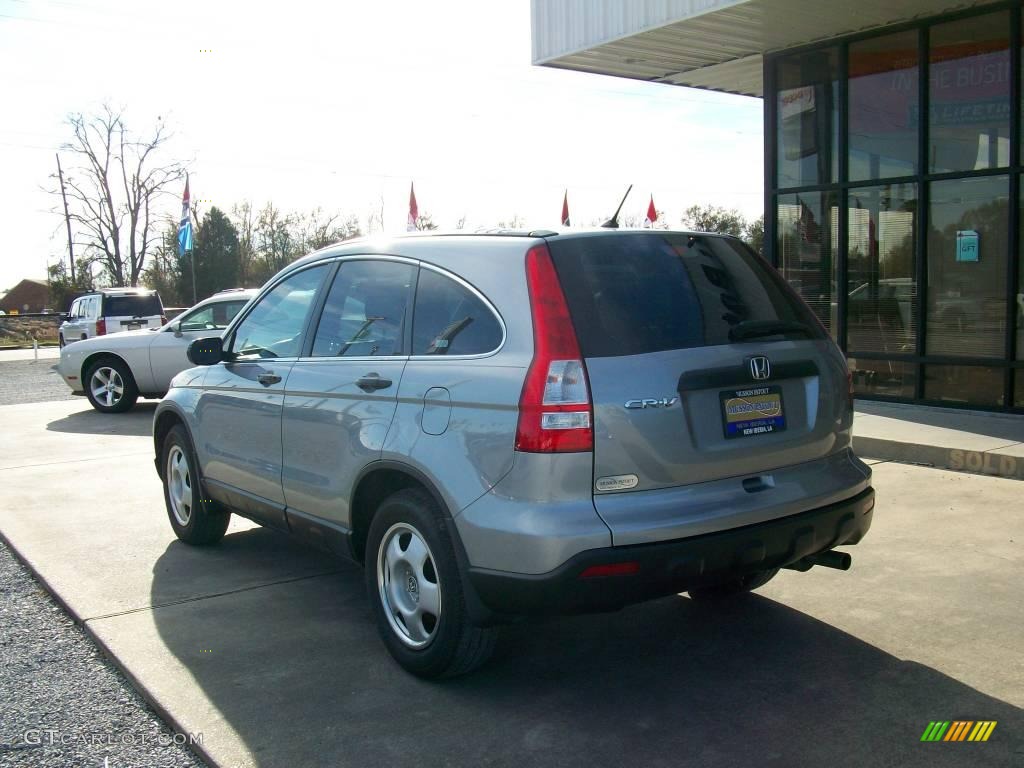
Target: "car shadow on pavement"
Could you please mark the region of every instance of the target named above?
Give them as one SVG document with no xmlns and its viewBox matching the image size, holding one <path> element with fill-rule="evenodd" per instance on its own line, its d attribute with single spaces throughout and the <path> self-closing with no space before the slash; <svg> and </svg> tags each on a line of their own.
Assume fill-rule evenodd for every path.
<svg viewBox="0 0 1024 768">
<path fill-rule="evenodd" d="M 103 414 L 90 407 L 86 409 L 48 423 L 46 428 L 50 431 L 81 434 L 100 434 L 134 436 L 146 436 L 152 433 L 153 415 L 158 401 L 141 401 L 131 410 L 125 413 Z M 83 405 L 87 405 L 87 401 L 83 398 Z"/>
<path fill-rule="evenodd" d="M 789 766 L 940 765 L 1019 765 L 1024 748 L 1024 712 L 925 665 L 904 660 L 786 605 L 752 594 L 713 608 L 676 595 L 614 613 L 519 624 L 504 628 L 495 658 L 474 675 L 436 684 L 418 680 L 396 667 L 378 638 L 365 595 L 361 568 L 342 563 L 337 573 L 296 579 L 283 576 L 280 583 L 156 609 L 152 614 L 161 641 L 192 677 L 207 702 L 177 702 L 184 712 L 217 711 L 244 744 L 242 754 L 227 743 L 204 742 L 209 753 L 238 764 L 363 766 L 484 765 L 750 766 L 776 763 Z M 196 550 L 172 543 L 154 566 L 153 604 L 179 587 L 164 582 L 208 578 L 210 568 L 195 569 Z M 279 542 L 280 562 L 287 572 L 297 553 L 283 535 L 249 532 L 226 538 L 234 559 L 204 552 L 219 569 L 245 569 L 250 546 L 266 558 L 271 535 Z M 1000 725 L 986 744 L 920 743 L 929 720 L 996 720 Z M 970 657 L 967 646 L 950 654 Z"/>
</svg>

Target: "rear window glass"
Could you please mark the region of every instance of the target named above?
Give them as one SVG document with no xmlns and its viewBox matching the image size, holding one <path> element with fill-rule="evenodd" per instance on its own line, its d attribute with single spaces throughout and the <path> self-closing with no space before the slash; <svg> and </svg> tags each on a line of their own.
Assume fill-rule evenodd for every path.
<svg viewBox="0 0 1024 768">
<path fill-rule="evenodd" d="M 451 279 L 427 269 L 421 269 L 416 295 L 413 331 L 413 355 L 466 355 L 483 354 L 494 351 L 502 342 L 502 329 L 494 315 L 477 296 Z"/>
<path fill-rule="evenodd" d="M 615 236 L 553 238 L 547 242 L 570 310 L 584 357 L 610 357 L 731 343 L 730 332 L 734 335 L 763 323 L 756 341 L 824 336 L 814 318 L 776 271 L 739 241 L 717 237 L 671 233 L 625 233 Z M 775 323 L 789 323 L 807 327 L 807 333 L 763 333 Z"/>
<path fill-rule="evenodd" d="M 103 313 L 105 317 L 115 317 L 122 316 L 135 317 L 158 316 L 163 314 L 162 304 L 158 294 L 140 295 L 104 296 Z"/>
</svg>

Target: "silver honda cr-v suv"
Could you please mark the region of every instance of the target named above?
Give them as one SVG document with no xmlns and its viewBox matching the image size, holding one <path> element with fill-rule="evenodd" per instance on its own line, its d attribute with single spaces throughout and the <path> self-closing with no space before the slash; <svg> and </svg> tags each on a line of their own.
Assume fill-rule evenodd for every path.
<svg viewBox="0 0 1024 768">
<path fill-rule="evenodd" d="M 154 443 L 170 521 L 179 539 L 197 545 L 217 542 L 233 512 L 364 563 L 367 587 L 384 643 L 403 668 L 427 678 L 471 671 L 489 656 L 498 624 L 521 615 L 605 610 L 687 590 L 693 599 L 725 597 L 761 586 L 782 568 L 849 567 L 850 556 L 832 548 L 859 542 L 871 524 L 874 501 L 870 469 L 851 452 L 852 396 L 845 359 L 812 313 L 766 262 L 735 238 L 697 233 L 603 230 L 402 237 L 387 241 L 352 241 L 314 253 L 277 274 L 220 337 L 194 341 L 188 355 L 197 366 L 178 375 L 155 414 Z"/>
</svg>

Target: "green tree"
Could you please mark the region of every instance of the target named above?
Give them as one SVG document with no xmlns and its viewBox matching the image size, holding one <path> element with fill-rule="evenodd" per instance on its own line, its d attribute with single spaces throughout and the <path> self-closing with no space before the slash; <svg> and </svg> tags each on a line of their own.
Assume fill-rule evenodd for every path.
<svg viewBox="0 0 1024 768">
<path fill-rule="evenodd" d="M 185 306 L 191 303 L 191 272 L 189 276 L 187 299 L 181 292 L 183 282 L 178 255 L 177 231 L 178 225 L 174 220 L 168 219 L 158 240 L 152 250 L 152 255 L 143 273 L 142 280 L 143 284 L 158 291 L 165 306 L 176 307 Z"/>
<path fill-rule="evenodd" d="M 191 257 L 194 261 L 196 292 L 196 299 L 202 299 L 227 288 L 238 287 L 239 273 L 239 242 L 237 230 L 228 217 L 218 207 L 211 207 L 196 229 Z M 189 304 L 192 297 L 192 264 L 187 253 L 179 262 L 179 290 Z"/>
<path fill-rule="evenodd" d="M 764 214 L 746 225 L 743 234 L 743 238 L 754 250 L 763 255 L 764 251 Z"/>
<path fill-rule="evenodd" d="M 738 210 L 709 205 L 705 206 L 693 205 L 685 211 L 681 220 L 684 227 L 689 230 L 733 235 L 737 237 L 742 236 L 747 225 L 743 216 Z"/>
<path fill-rule="evenodd" d="M 76 262 L 76 270 L 75 281 L 71 281 L 66 263 L 62 260 L 48 267 L 49 294 L 49 306 L 59 312 L 66 312 L 77 295 L 89 291 L 94 290 L 95 286 L 91 262 L 88 258 L 78 258 Z"/>
</svg>

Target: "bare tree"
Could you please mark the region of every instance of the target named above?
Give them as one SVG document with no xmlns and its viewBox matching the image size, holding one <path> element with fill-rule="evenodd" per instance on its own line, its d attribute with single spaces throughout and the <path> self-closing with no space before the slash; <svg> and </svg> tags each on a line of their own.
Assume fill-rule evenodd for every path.
<svg viewBox="0 0 1024 768">
<path fill-rule="evenodd" d="M 150 248 L 160 237 L 160 198 L 172 195 L 171 188 L 184 179 L 184 164 L 175 160 L 158 165 L 171 134 L 159 116 L 155 126 L 143 139 L 128 131 L 123 114 L 106 104 L 97 115 L 72 114 L 66 119 L 74 138 L 61 149 L 74 157 L 65 180 L 69 200 L 70 218 L 76 231 L 75 244 L 91 262 L 100 264 L 108 280 L 117 285 L 138 285 Z"/>
<path fill-rule="evenodd" d="M 255 261 L 257 257 L 256 238 L 257 219 L 256 214 L 250 201 L 246 200 L 232 207 L 232 216 L 238 233 L 239 249 L 239 282 L 241 286 L 252 287 L 251 283 L 254 277 Z"/>
</svg>

